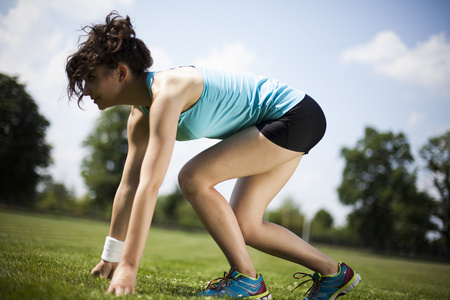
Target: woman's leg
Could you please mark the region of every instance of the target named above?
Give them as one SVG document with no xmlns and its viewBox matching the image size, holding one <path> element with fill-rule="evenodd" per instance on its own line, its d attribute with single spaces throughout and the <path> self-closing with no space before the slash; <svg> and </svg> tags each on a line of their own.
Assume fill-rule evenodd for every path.
<svg viewBox="0 0 450 300">
<path fill-rule="evenodd" d="M 238 180 L 232 194 L 230 203 L 234 211 L 247 245 L 264 252 L 302 265 L 316 272 L 323 274 L 331 274 L 338 271 L 338 267 L 337 263 L 316 249 L 287 229 L 279 225 L 262 221 L 264 213 L 267 206 L 290 178 L 298 165 L 300 158 L 296 158 L 266 173 L 240 178 Z"/>
<path fill-rule="evenodd" d="M 220 193 L 215 189 L 215 185 L 228 179 L 246 177 L 251 181 L 257 181 L 252 184 L 244 184 L 245 179 L 239 180 L 238 186 L 233 198 L 233 202 L 238 215 L 246 215 L 247 207 L 255 205 L 254 210 L 263 211 L 273 197 L 290 177 L 293 171 L 276 185 L 266 183 L 271 180 L 262 181 L 264 177 L 275 179 L 278 175 L 286 173 L 285 169 L 295 169 L 302 154 L 279 147 L 264 137 L 256 127 L 250 127 L 202 152 L 187 163 L 180 172 L 179 177 L 180 186 L 184 194 L 211 235 L 225 254 L 231 266 L 236 267 L 240 273 L 255 277 L 256 272 L 247 249 L 244 237 L 237 218 L 230 206 Z M 312 257 L 322 257 L 316 261 L 323 261 L 324 259 L 316 249 L 314 254 L 309 256 L 298 252 L 305 258 L 290 259 L 299 262 L 304 262 Z M 284 234 L 277 242 L 286 245 L 296 236 Z M 250 188 L 247 195 L 254 195 L 248 200 L 240 197 L 246 193 L 238 191 Z M 255 214 L 250 216 L 262 223 L 262 215 Z M 255 190 L 262 189 L 271 197 L 264 196 Z M 298 241 L 294 243 L 304 248 L 308 244 Z M 273 238 L 274 231 L 271 226 L 268 234 Z M 261 175 L 261 184 L 257 184 L 258 176 L 254 175 Z M 312 269 L 320 271 L 322 264 L 318 268 L 313 265 Z M 255 199 L 260 196 L 264 198 L 258 203 Z M 238 202 L 242 204 L 243 210 L 237 207 Z M 267 245 L 263 249 L 270 251 Z M 312 251 L 307 248 L 305 252 Z M 280 257 L 284 254 L 276 254 Z M 331 259 L 330 265 L 334 263 Z M 253 176 L 254 180 L 250 180 Z"/>
</svg>

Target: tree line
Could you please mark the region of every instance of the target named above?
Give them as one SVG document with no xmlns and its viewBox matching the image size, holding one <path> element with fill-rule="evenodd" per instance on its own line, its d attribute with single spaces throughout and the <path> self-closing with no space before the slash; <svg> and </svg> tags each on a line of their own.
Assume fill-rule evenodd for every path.
<svg viewBox="0 0 450 300">
<path fill-rule="evenodd" d="M 285 199 L 281 207 L 266 213 L 265 221 L 281 224 L 301 236 L 305 234 L 305 223 L 310 241 L 370 249 L 383 253 L 413 255 L 428 254 L 450 258 L 450 131 L 430 139 L 420 149 L 419 154 L 426 166 L 420 167 L 412 154 L 407 137 L 403 133 L 381 132 L 374 128 L 367 127 L 362 138 L 354 146 L 341 148 L 341 155 L 345 162 L 341 183 L 337 190 L 340 202 L 353 208 L 348 216 L 346 225 L 339 227 L 335 226 L 332 215 L 322 208 L 311 221 L 306 220 L 295 200 L 291 198 Z M 97 121 L 92 132 L 82 144 L 89 151 L 82 163 L 82 175 L 89 192 L 80 199 L 63 184 L 54 180 L 45 169 L 51 165 L 51 146 L 44 140 L 49 123 L 39 112 L 35 102 L 16 78 L 0 74 L 0 203 L 4 205 L 29 208 L 52 212 L 109 219 L 114 195 L 118 185 L 128 149 L 126 127 L 130 107 L 117 107 L 104 111 Z M 179 189 L 175 187 L 173 194 L 159 196 L 154 219 L 155 223 L 200 230 L 202 225 Z M 418 173 L 427 184 L 419 190 Z"/>
</svg>

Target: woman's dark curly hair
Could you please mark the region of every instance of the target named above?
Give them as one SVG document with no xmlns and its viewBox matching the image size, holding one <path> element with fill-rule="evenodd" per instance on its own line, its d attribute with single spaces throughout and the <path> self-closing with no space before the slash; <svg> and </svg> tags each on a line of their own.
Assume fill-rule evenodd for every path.
<svg viewBox="0 0 450 300">
<path fill-rule="evenodd" d="M 123 18 L 116 11 L 112 11 L 106 18 L 105 24 L 99 24 L 83 27 L 85 41 L 79 44 L 78 51 L 68 57 L 66 65 L 66 72 L 69 82 L 67 88 L 67 93 L 70 100 L 74 95 L 78 97 L 78 105 L 80 105 L 83 95 L 83 82 L 86 76 L 93 72 L 96 67 L 101 65 L 110 68 L 115 68 L 119 66 L 119 62 L 127 65 L 135 75 L 140 76 L 154 63 L 150 52 L 142 40 L 136 38 L 134 30 L 129 17 Z"/>
</svg>

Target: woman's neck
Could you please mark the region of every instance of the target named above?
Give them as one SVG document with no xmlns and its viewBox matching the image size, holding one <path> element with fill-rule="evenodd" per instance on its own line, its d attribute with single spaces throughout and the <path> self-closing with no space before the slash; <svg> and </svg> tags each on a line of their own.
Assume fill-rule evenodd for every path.
<svg viewBox="0 0 450 300">
<path fill-rule="evenodd" d="M 122 93 L 122 97 L 125 103 L 124 104 L 134 105 L 139 106 L 150 106 L 152 102 L 151 92 L 149 91 L 146 83 L 147 77 L 147 71 L 143 75 L 139 76 L 130 76 L 126 84 L 123 89 Z"/>
</svg>

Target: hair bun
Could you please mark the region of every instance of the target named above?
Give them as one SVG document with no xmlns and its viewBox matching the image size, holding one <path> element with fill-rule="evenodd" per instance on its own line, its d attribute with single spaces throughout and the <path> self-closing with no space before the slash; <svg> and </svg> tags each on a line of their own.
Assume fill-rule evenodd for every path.
<svg viewBox="0 0 450 300">
<path fill-rule="evenodd" d="M 104 48 L 110 51 L 115 52 L 120 50 L 124 41 L 129 40 L 135 39 L 136 35 L 132 25 L 129 15 L 124 18 L 115 11 L 112 11 L 106 18 L 105 24 L 88 27 L 90 31 L 87 38 L 96 39 L 100 43 L 102 43 Z"/>
<path fill-rule="evenodd" d="M 107 35 L 113 38 L 120 38 L 124 39 L 129 38 L 135 38 L 136 35 L 134 30 L 129 16 L 126 16 L 126 18 L 121 17 L 117 12 L 113 11 L 106 18 L 106 26 L 105 30 Z"/>
</svg>

